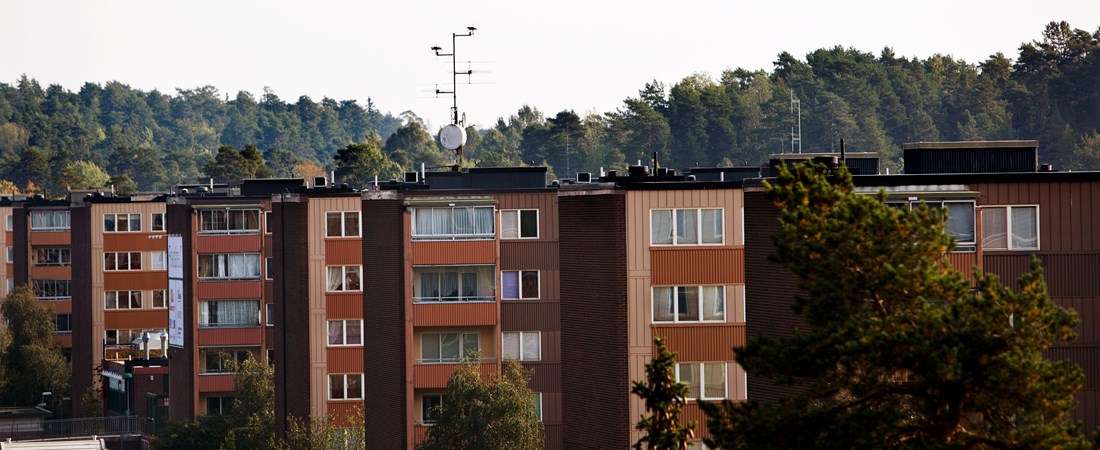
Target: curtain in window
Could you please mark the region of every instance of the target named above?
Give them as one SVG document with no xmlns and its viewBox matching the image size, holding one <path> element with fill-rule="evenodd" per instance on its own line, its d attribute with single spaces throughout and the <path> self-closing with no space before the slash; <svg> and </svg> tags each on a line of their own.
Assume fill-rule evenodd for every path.
<svg viewBox="0 0 1100 450">
<path fill-rule="evenodd" d="M 651 213 L 651 244 L 673 244 L 672 227 L 672 210 L 653 210 Z"/>
<path fill-rule="evenodd" d="M 1013 248 L 1026 249 L 1038 249 L 1037 222 L 1037 209 L 1033 207 L 1014 207 L 1011 209 L 1012 221 L 1012 244 Z"/>
<path fill-rule="evenodd" d="M 974 223 L 973 204 L 968 202 L 950 202 L 945 204 L 946 209 L 948 214 L 945 225 L 946 231 L 959 243 L 973 243 L 975 238 L 974 233 Z"/>
<path fill-rule="evenodd" d="M 702 288 L 703 298 L 703 320 L 723 320 L 725 317 L 725 310 L 724 289 L 720 286 L 707 286 Z"/>
<path fill-rule="evenodd" d="M 255 300 L 219 300 L 201 302 L 200 315 L 200 325 L 259 325 L 259 302 Z"/>
<path fill-rule="evenodd" d="M 362 398 L 362 374 L 348 374 L 346 377 L 347 383 L 346 394 L 346 398 L 351 399 L 358 399 Z"/>
<path fill-rule="evenodd" d="M 440 336 L 440 360 L 443 362 L 452 362 L 460 360 L 463 356 L 460 344 L 460 339 L 458 333 L 447 333 Z"/>
<path fill-rule="evenodd" d="M 142 229 L 141 218 L 141 214 L 130 214 L 130 230 L 135 231 L 141 231 Z"/>
<path fill-rule="evenodd" d="M 414 211 L 415 224 L 414 222 L 414 235 L 428 235 L 433 234 L 433 216 L 431 208 L 416 208 Z"/>
<path fill-rule="evenodd" d="M 704 398 L 726 398 L 725 363 L 702 363 L 703 371 L 703 378 L 705 382 L 704 389 Z"/>
<path fill-rule="evenodd" d="M 515 239 L 519 238 L 519 221 L 517 211 L 501 211 L 501 239 Z"/>
<path fill-rule="evenodd" d="M 454 233 L 453 224 L 453 217 L 452 209 L 448 208 L 434 208 L 430 210 L 433 216 L 432 225 L 432 232 L 428 234 L 441 235 L 450 235 Z"/>
<path fill-rule="evenodd" d="M 675 320 L 674 311 L 675 306 L 672 300 L 672 296 L 673 288 L 667 287 L 657 287 L 653 289 L 653 320 L 659 322 L 670 322 Z"/>
<path fill-rule="evenodd" d="M 466 301 L 475 300 L 482 295 L 479 289 L 479 274 L 475 272 L 464 272 L 461 274 L 462 294 L 462 300 Z"/>
<path fill-rule="evenodd" d="M 104 232 L 112 232 L 116 231 L 115 220 L 115 216 L 112 214 L 104 215 Z"/>
<path fill-rule="evenodd" d="M 346 322 L 346 344 L 351 345 L 363 345 L 362 336 L 362 320 L 350 320 Z"/>
<path fill-rule="evenodd" d="M 344 236 L 359 236 L 359 212 L 346 212 L 344 215 Z"/>
<path fill-rule="evenodd" d="M 699 398 L 700 390 L 700 374 L 698 373 L 699 365 L 690 363 L 678 364 L 678 381 L 685 384 L 689 387 L 689 392 L 686 398 L 691 398 L 695 399 Z"/>
<path fill-rule="evenodd" d="M 702 223 L 702 234 L 701 239 L 703 244 L 721 244 L 723 241 L 723 218 L 721 209 L 701 209 Z"/>
<path fill-rule="evenodd" d="M 345 284 L 344 289 L 348 291 L 357 291 L 361 290 L 361 275 L 359 266 L 344 266 L 344 274 Z"/>
<path fill-rule="evenodd" d="M 432 333 L 422 335 L 421 340 L 421 359 L 426 362 L 438 362 L 441 360 L 442 356 L 440 352 L 441 348 L 440 345 L 441 335 L 439 334 Z"/>
<path fill-rule="evenodd" d="M 340 374 L 330 374 L 330 378 L 329 382 L 330 386 L 330 399 L 344 399 L 344 375 Z"/>
<path fill-rule="evenodd" d="M 454 230 L 454 235 L 469 235 L 474 234 L 474 229 L 473 208 L 453 208 Z"/>
<path fill-rule="evenodd" d="M 479 339 L 478 333 L 466 333 L 462 335 L 462 353 L 460 356 L 461 359 L 469 358 L 480 354 Z"/>
<path fill-rule="evenodd" d="M 520 294 L 519 285 L 519 271 L 504 271 L 502 274 L 502 298 L 509 299 L 518 299 Z"/>
<path fill-rule="evenodd" d="M 474 218 L 474 234 L 489 235 L 494 234 L 493 219 L 493 207 L 479 207 L 473 208 Z"/>
<path fill-rule="evenodd" d="M 129 291 L 129 307 L 132 309 L 141 309 L 143 300 L 142 297 L 142 291 Z"/>
<path fill-rule="evenodd" d="M 1007 227 L 1006 208 L 987 208 L 982 209 L 983 228 L 982 233 L 982 247 L 988 249 L 1007 249 Z"/>
<path fill-rule="evenodd" d="M 519 333 L 509 332 L 511 333 L 503 333 L 502 338 L 502 354 L 505 359 L 519 359 L 520 355 L 520 342 Z"/>
<path fill-rule="evenodd" d="M 439 275 L 435 272 L 424 272 L 419 273 L 420 279 L 419 287 L 420 291 L 415 294 L 417 297 L 425 300 L 438 300 L 440 296 L 439 285 Z"/>
<path fill-rule="evenodd" d="M 117 299 L 118 295 L 117 291 L 105 292 L 105 309 L 118 309 L 118 301 Z"/>
<path fill-rule="evenodd" d="M 699 307 L 698 288 L 693 286 L 691 287 L 677 287 L 677 301 L 678 313 L 677 317 L 679 321 L 699 321 Z"/>
<path fill-rule="evenodd" d="M 536 361 L 541 359 L 540 356 L 541 351 L 540 344 L 540 333 L 522 333 L 522 360 L 527 361 Z"/>
<path fill-rule="evenodd" d="M 328 345 L 345 345 L 344 326 L 344 321 L 328 321 Z"/>
<path fill-rule="evenodd" d="M 328 212 L 326 215 L 326 237 L 338 237 L 342 235 L 341 222 L 341 214 L 338 212 Z"/>
<path fill-rule="evenodd" d="M 689 244 L 698 244 L 698 239 L 697 232 L 698 210 L 694 209 L 676 210 L 676 243 L 680 245 Z"/>
<path fill-rule="evenodd" d="M 459 278 L 457 272 L 444 272 L 440 274 L 441 282 L 440 292 L 443 300 L 446 301 L 453 301 L 458 300 L 459 292 L 459 284 L 458 286 Z"/>
<path fill-rule="evenodd" d="M 522 293 L 524 298 L 539 298 L 539 273 L 536 271 L 524 271 L 522 274 Z"/>
<path fill-rule="evenodd" d="M 327 267 L 328 272 L 327 283 L 327 291 L 339 291 L 343 290 L 344 284 L 343 267 L 340 266 Z"/>
</svg>

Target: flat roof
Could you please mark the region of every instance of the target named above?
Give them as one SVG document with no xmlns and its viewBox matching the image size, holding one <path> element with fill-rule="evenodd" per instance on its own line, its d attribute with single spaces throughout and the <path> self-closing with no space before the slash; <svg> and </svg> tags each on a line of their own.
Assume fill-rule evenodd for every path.
<svg viewBox="0 0 1100 450">
<path fill-rule="evenodd" d="M 938 142 L 924 142 L 906 143 L 902 144 L 902 150 L 919 149 L 977 149 L 1000 148 L 1037 148 L 1039 143 L 1037 140 L 1001 140 L 999 141 L 960 141 Z"/>
</svg>

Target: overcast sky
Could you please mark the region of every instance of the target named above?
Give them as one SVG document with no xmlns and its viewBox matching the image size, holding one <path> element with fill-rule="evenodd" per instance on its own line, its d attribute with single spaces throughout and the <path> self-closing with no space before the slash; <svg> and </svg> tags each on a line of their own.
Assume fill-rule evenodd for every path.
<svg viewBox="0 0 1100 450">
<path fill-rule="evenodd" d="M 815 49 L 839 45 L 877 54 L 888 45 L 900 56 L 923 58 L 941 52 L 974 64 L 999 51 L 1014 59 L 1022 42 L 1040 39 L 1045 23 L 1066 19 L 1073 27 L 1095 32 L 1100 24 L 1100 0 L 894 1 L 575 1 L 486 1 L 184 0 L 0 0 L 0 82 L 13 84 L 21 74 L 75 91 L 85 82 L 121 81 L 135 88 L 173 93 L 177 89 L 211 84 L 232 97 L 242 89 L 259 96 L 266 85 L 287 102 L 299 97 L 372 100 L 379 109 L 397 114 L 410 109 L 436 127 L 449 122 L 450 96 L 434 97 L 435 84 L 450 88 L 450 58 L 434 56 L 429 49 L 433 44 L 451 50 L 451 34 L 471 25 L 479 29 L 474 37 L 458 37 L 457 60 L 474 61 L 472 83 L 458 85 L 458 104 L 472 125 L 488 126 L 527 103 L 550 115 L 567 108 L 582 114 L 614 110 L 652 79 L 671 84 L 697 71 L 717 79 L 725 68 L 770 69 L 779 52 L 787 51 L 801 59 Z"/>
</svg>

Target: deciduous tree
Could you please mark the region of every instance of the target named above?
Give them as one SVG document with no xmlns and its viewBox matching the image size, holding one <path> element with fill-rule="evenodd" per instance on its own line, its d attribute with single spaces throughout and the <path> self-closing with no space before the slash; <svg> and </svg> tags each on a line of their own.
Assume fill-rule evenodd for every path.
<svg viewBox="0 0 1100 450">
<path fill-rule="evenodd" d="M 42 392 L 54 392 L 48 400 L 53 411 L 59 411 L 61 400 L 69 390 L 71 382 L 71 367 L 52 340 L 56 329 L 53 310 L 37 300 L 32 289 L 27 285 L 19 285 L 7 296 L 0 307 L 0 313 L 8 329 L 9 342 L 0 355 L 0 364 L 6 368 L 6 376 L 0 379 L 0 401 L 8 405 L 34 405 L 40 403 Z"/>
</svg>

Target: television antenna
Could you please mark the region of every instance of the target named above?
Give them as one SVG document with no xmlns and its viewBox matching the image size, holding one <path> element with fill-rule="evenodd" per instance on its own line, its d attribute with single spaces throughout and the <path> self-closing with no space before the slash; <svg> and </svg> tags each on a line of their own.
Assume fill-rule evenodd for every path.
<svg viewBox="0 0 1100 450">
<path fill-rule="evenodd" d="M 452 33 L 452 47 L 450 53 L 440 53 L 443 49 L 437 45 L 430 48 L 438 56 L 450 57 L 452 65 L 452 82 L 450 90 L 441 89 L 437 86 L 435 90 L 436 95 L 447 94 L 452 95 L 451 123 L 440 130 L 439 137 L 440 144 L 446 149 L 455 152 L 456 160 L 455 171 L 461 165 L 462 157 L 462 148 L 466 141 L 465 122 L 464 114 L 460 117 L 457 105 L 457 76 L 461 75 L 470 76 L 473 72 L 472 68 L 462 71 L 457 70 L 456 49 L 457 37 L 472 37 L 478 29 L 468 25 L 466 33 Z"/>
</svg>

